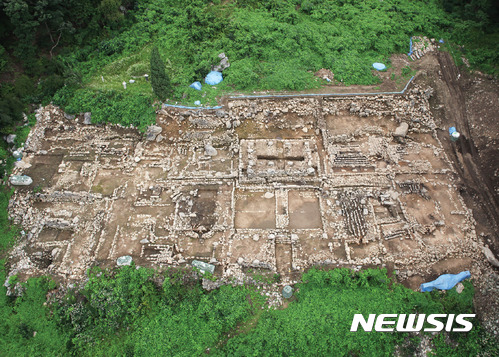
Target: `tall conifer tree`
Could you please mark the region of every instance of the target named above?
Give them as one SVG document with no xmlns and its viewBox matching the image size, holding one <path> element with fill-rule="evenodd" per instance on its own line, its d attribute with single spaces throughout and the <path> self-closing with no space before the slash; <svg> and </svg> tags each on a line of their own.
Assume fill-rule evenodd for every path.
<svg viewBox="0 0 499 357">
<path fill-rule="evenodd" d="M 157 47 L 154 47 L 151 54 L 150 64 L 151 70 L 151 85 L 154 93 L 158 96 L 160 100 L 165 100 L 168 95 L 171 91 L 171 84 L 170 79 L 165 69 L 165 65 L 160 55 Z"/>
</svg>

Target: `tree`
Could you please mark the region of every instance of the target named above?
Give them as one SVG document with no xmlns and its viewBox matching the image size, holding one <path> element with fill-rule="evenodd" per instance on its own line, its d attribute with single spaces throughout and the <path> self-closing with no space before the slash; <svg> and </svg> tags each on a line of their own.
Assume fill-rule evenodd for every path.
<svg viewBox="0 0 499 357">
<path fill-rule="evenodd" d="M 100 12 L 105 19 L 110 23 L 116 22 L 122 18 L 124 14 L 120 11 L 121 1 L 122 0 L 102 0 L 99 7 Z"/>
<path fill-rule="evenodd" d="M 160 56 L 158 48 L 154 47 L 151 54 L 150 64 L 151 70 L 151 85 L 155 94 L 159 97 L 160 100 L 164 100 L 171 91 L 171 84 L 169 76 L 166 72 L 164 63 Z"/>
</svg>

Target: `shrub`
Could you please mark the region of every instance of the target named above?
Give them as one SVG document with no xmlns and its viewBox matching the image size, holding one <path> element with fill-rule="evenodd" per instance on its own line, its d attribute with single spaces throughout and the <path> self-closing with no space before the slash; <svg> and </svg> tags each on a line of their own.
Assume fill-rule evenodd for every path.
<svg viewBox="0 0 499 357">
<path fill-rule="evenodd" d="M 16 79 L 14 86 L 14 91 L 16 95 L 20 98 L 27 99 L 33 95 L 35 94 L 36 88 L 34 81 L 27 76 L 23 74 Z"/>
<path fill-rule="evenodd" d="M 107 123 L 120 124 L 124 126 L 128 126 L 133 125 L 143 132 L 147 126 L 155 123 L 155 111 L 151 104 L 151 97 L 145 95 L 126 92 L 106 91 L 95 91 L 87 89 L 82 89 L 75 91 L 74 96 L 69 99 L 67 95 L 66 91 L 60 91 L 56 97 L 58 103 L 66 102 L 65 110 L 69 113 L 92 112 L 92 122 L 97 123 Z"/>
<path fill-rule="evenodd" d="M 45 100 L 45 101 L 50 100 L 57 91 L 59 89 L 64 86 L 64 78 L 61 76 L 56 74 L 52 74 L 40 82 L 39 90 L 41 98 Z"/>
<path fill-rule="evenodd" d="M 102 41 L 99 45 L 99 51 L 103 53 L 104 55 L 109 56 L 115 54 L 119 54 L 123 51 L 124 47 L 124 43 L 120 37 L 115 37 L 115 38 L 108 40 Z"/>
</svg>

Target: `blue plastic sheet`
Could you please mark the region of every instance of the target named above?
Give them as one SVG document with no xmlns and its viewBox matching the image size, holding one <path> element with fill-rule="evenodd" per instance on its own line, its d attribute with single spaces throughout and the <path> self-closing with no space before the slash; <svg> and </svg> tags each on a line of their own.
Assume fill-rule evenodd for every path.
<svg viewBox="0 0 499 357">
<path fill-rule="evenodd" d="M 421 284 L 420 288 L 422 292 L 427 292 L 431 291 L 435 289 L 444 290 L 448 290 L 452 289 L 455 285 L 464 280 L 472 276 L 469 271 L 464 271 L 458 274 L 445 274 L 440 276 L 435 280 L 431 282 Z"/>
<path fill-rule="evenodd" d="M 202 90 L 202 84 L 198 81 L 194 82 L 188 87 L 193 88 L 197 90 L 200 91 Z"/>
<path fill-rule="evenodd" d="M 162 104 L 163 108 L 173 107 L 174 108 L 188 109 L 207 110 L 220 109 L 224 108 L 222 106 L 208 107 L 198 107 L 186 106 L 178 105 L 166 104 L 164 103 Z"/>
<path fill-rule="evenodd" d="M 458 132 L 457 131 L 455 127 L 450 127 L 449 130 L 449 135 L 452 135 L 454 132 Z"/>
<path fill-rule="evenodd" d="M 212 71 L 206 76 L 205 81 L 205 83 L 210 85 L 214 85 L 218 84 L 223 81 L 222 72 Z"/>
<path fill-rule="evenodd" d="M 412 40 L 412 36 L 410 39 L 410 50 L 408 54 L 408 56 L 411 56 L 413 53 L 412 47 L 413 43 Z"/>
<path fill-rule="evenodd" d="M 442 44 L 445 42 L 443 41 L 445 40 L 441 39 L 440 38 L 439 43 L 443 43 Z"/>
<path fill-rule="evenodd" d="M 382 63 L 373 63 L 373 67 L 377 70 L 379 71 L 382 70 L 386 69 L 386 66 Z"/>
</svg>

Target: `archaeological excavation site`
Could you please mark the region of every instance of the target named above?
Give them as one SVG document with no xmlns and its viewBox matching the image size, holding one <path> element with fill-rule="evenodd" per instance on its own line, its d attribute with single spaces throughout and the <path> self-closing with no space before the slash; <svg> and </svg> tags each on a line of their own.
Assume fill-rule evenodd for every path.
<svg viewBox="0 0 499 357">
<path fill-rule="evenodd" d="M 17 175 L 29 175 L 34 181 L 30 186 L 17 186 L 9 207 L 11 219 L 22 227 L 22 238 L 11 254 L 10 273 L 24 278 L 48 274 L 64 281 L 78 281 L 93 266 L 114 267 L 120 257 L 131 256 L 136 265 L 163 268 L 189 266 L 196 260 L 215 266 L 214 275 L 221 281 L 243 280 L 249 271 L 280 275 L 282 283 L 293 283 L 307 267 L 319 266 L 360 268 L 382 266 L 393 270 L 401 282 L 416 289 L 428 276 L 458 270 L 479 271 L 485 262 L 477 242 L 473 216 L 463 200 L 455 183 L 456 174 L 435 131 L 435 125 L 428 102 L 434 90 L 413 83 L 404 94 L 275 98 L 230 98 L 220 110 L 198 110 L 164 108 L 158 111 L 157 122 L 144 136 L 134 129 L 110 125 L 97 126 L 84 124 L 87 115 L 70 116 L 53 106 L 41 107 L 36 115 L 38 120 L 27 141 L 23 163 L 14 170 Z"/>
</svg>

